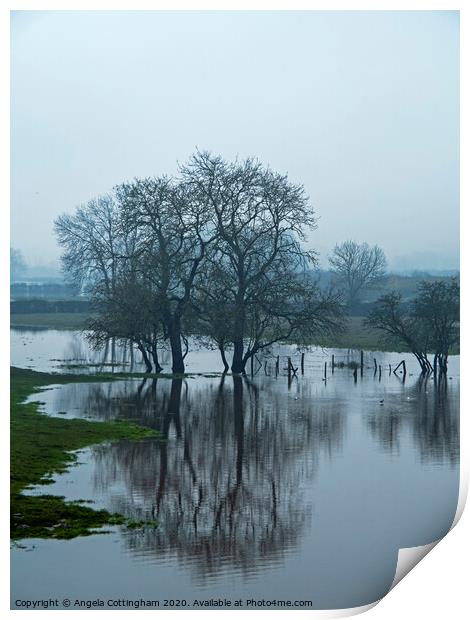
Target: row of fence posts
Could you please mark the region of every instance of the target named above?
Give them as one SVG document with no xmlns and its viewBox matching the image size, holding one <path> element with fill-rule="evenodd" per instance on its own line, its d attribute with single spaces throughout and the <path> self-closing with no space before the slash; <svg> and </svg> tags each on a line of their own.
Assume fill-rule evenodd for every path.
<svg viewBox="0 0 470 620">
<path fill-rule="evenodd" d="M 353 378 L 355 383 L 357 383 L 358 373 L 358 369 L 360 372 L 360 376 L 363 377 L 364 371 L 364 352 L 360 351 L 360 364 L 354 367 L 353 372 Z M 287 359 L 287 373 L 289 386 L 294 376 L 297 376 L 298 367 L 294 367 L 290 355 Z M 396 376 L 399 368 L 402 367 L 403 383 L 405 380 L 407 372 L 405 360 L 401 360 L 397 366 L 392 371 L 392 365 L 388 363 L 389 377 L 393 372 Z M 373 358 L 374 366 L 374 378 L 377 374 L 380 382 L 382 375 L 382 365 L 378 364 L 376 358 Z M 304 375 L 305 367 L 305 353 L 301 352 L 300 369 L 302 375 Z M 278 376 L 280 372 L 280 356 L 277 354 L 275 365 L 275 375 Z M 335 366 L 335 357 L 332 353 L 331 360 L 331 374 L 334 374 Z M 325 360 L 324 367 L 324 375 L 323 380 L 327 382 L 327 363 Z M 254 367 L 253 356 L 251 359 L 251 374 L 253 377 L 254 371 Z M 264 367 L 265 374 L 267 374 L 267 360 L 265 360 Z"/>
</svg>

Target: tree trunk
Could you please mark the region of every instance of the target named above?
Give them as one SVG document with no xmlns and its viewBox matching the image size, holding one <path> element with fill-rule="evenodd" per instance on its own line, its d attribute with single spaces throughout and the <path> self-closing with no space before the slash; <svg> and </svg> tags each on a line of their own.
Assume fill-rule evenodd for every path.
<svg viewBox="0 0 470 620">
<path fill-rule="evenodd" d="M 244 348 L 243 337 L 234 339 L 234 348 L 233 355 L 232 364 L 231 368 L 232 372 L 239 374 L 244 373 L 245 369 L 245 363 L 243 354 Z"/>
<path fill-rule="evenodd" d="M 112 371 L 114 371 L 114 367 L 116 359 L 116 340 L 114 336 L 111 340 L 111 355 Z"/>
<path fill-rule="evenodd" d="M 172 357 L 172 373 L 184 373 L 185 371 L 184 361 L 181 342 L 181 326 L 180 317 L 177 315 L 172 317 L 168 330 Z"/>
<path fill-rule="evenodd" d="M 137 342 L 137 346 L 142 355 L 144 363 L 146 367 L 146 372 L 151 374 L 152 370 L 152 366 L 145 349 L 142 344 L 138 343 Z"/>
<path fill-rule="evenodd" d="M 219 349 L 221 357 L 224 367 L 224 373 L 228 372 L 229 368 L 229 365 L 226 358 L 225 351 L 223 345 L 219 345 Z"/>
<path fill-rule="evenodd" d="M 155 368 L 155 372 L 160 373 L 163 369 L 159 363 L 158 356 L 157 348 L 155 343 L 152 343 L 151 348 L 151 354 L 154 364 Z"/>
<path fill-rule="evenodd" d="M 245 322 L 245 311 L 243 294 L 241 288 L 240 289 L 236 301 L 236 310 L 234 328 L 234 337 L 233 342 L 234 348 L 231 369 L 233 373 L 244 374 L 245 370 L 246 359 L 244 359 L 244 344 Z"/>
<path fill-rule="evenodd" d="M 236 461 L 236 484 L 238 488 L 242 481 L 244 446 L 244 425 L 243 402 L 243 385 L 241 377 L 233 377 L 234 389 L 233 396 L 234 400 L 233 404 L 234 418 L 234 428 L 237 446 Z"/>
</svg>

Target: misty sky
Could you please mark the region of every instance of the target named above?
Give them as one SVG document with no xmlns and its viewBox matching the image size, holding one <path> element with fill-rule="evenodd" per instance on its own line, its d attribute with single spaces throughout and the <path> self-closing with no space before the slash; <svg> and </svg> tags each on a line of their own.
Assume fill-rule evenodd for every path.
<svg viewBox="0 0 470 620">
<path fill-rule="evenodd" d="M 305 186 L 320 219 L 310 243 L 325 256 L 336 242 L 350 238 L 382 246 L 394 267 L 447 268 L 458 267 L 459 153 L 458 12 L 77 12 L 15 12 L 12 18 L 12 245 L 22 250 L 29 263 L 48 263 L 60 255 L 52 230 L 54 217 L 132 177 L 176 172 L 176 161 L 184 161 L 196 147 L 231 157 L 255 156 Z"/>
</svg>

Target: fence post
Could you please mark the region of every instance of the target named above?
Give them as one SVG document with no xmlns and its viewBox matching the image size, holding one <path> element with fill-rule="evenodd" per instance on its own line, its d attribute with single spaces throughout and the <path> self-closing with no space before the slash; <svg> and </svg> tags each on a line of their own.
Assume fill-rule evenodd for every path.
<svg viewBox="0 0 470 620">
<path fill-rule="evenodd" d="M 304 375 L 304 357 L 305 355 L 302 351 L 301 358 L 301 374 Z"/>
<path fill-rule="evenodd" d="M 362 350 L 361 349 L 360 356 L 360 365 L 361 377 L 363 376 L 364 360 L 364 354 Z"/>
<path fill-rule="evenodd" d="M 335 357 L 333 353 L 332 355 L 332 359 L 331 363 L 332 369 L 332 374 L 334 374 L 335 361 Z"/>
</svg>

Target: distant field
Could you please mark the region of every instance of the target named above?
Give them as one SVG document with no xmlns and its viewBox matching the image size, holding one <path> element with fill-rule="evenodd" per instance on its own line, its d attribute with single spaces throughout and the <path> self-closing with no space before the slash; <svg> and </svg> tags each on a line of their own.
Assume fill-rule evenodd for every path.
<svg viewBox="0 0 470 620">
<path fill-rule="evenodd" d="M 390 351 L 392 347 L 383 343 L 383 333 L 377 330 L 366 327 L 363 324 L 364 317 L 353 316 L 349 318 L 347 329 L 342 334 L 335 337 L 321 338 L 316 344 L 326 347 L 355 349 L 364 350 L 369 350 Z M 404 350 L 403 346 L 400 350 Z"/>
<path fill-rule="evenodd" d="M 57 329 L 81 329 L 85 327 L 89 315 L 84 313 L 39 313 L 35 314 L 10 314 L 10 325 L 13 327 L 30 327 L 37 328 L 39 327 Z"/>
</svg>

